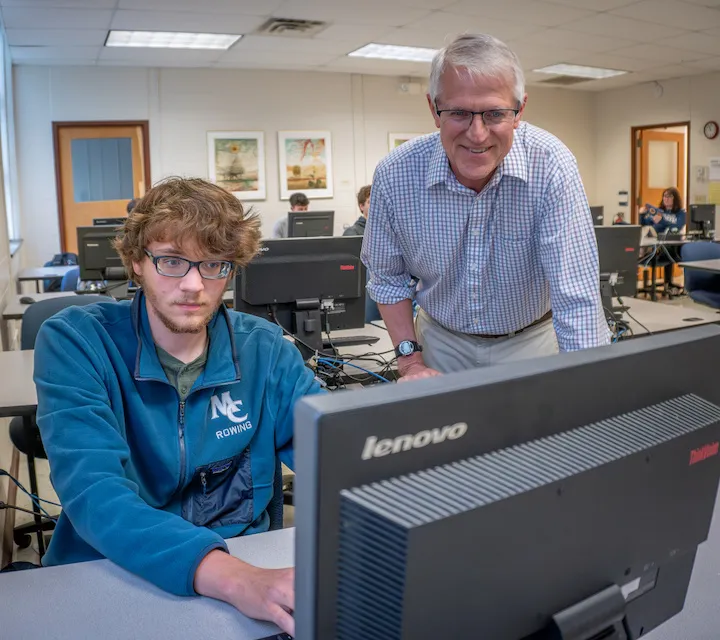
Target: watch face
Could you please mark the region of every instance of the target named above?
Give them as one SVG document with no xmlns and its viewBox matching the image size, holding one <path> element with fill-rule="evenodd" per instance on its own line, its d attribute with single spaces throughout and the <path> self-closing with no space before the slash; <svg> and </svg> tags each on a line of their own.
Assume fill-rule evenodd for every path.
<svg viewBox="0 0 720 640">
<path fill-rule="evenodd" d="M 404 356 L 410 355 L 414 350 L 412 343 L 408 341 L 402 341 L 398 346 L 399 353 Z"/>
</svg>

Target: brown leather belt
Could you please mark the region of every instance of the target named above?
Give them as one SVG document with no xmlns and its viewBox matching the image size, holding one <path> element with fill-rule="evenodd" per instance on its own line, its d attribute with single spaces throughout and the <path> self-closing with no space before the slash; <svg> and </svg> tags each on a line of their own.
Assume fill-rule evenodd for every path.
<svg viewBox="0 0 720 640">
<path fill-rule="evenodd" d="M 552 318 L 552 310 L 550 310 L 540 318 L 528 325 L 516 331 L 505 334 L 498 335 L 486 334 L 467 334 L 484 339 L 495 339 L 512 337 L 522 332 L 547 321 Z"/>
</svg>

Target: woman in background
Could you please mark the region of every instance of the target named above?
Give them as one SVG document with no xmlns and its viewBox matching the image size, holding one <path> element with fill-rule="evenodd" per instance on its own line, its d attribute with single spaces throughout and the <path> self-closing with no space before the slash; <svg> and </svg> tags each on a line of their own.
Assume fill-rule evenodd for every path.
<svg viewBox="0 0 720 640">
<path fill-rule="evenodd" d="M 657 207 L 647 204 L 639 209 L 640 219 L 640 224 L 646 226 L 652 226 L 657 233 L 662 233 L 668 230 L 675 233 L 679 232 L 685 227 L 686 221 L 686 212 L 683 208 L 682 198 L 678 190 L 674 187 L 670 187 L 663 192 L 662 198 L 660 203 Z"/>
</svg>

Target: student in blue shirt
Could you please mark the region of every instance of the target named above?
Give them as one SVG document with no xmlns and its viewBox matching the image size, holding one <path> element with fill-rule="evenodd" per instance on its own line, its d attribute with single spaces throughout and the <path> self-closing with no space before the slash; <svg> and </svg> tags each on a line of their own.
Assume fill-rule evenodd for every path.
<svg viewBox="0 0 720 640">
<path fill-rule="evenodd" d="M 54 565 L 105 558 L 177 595 L 203 595 L 226 601 L 249 616 L 273 621 L 285 631 L 293 634 L 293 569 L 267 570 L 251 566 L 228 554 L 225 538 L 267 531 L 277 458 L 293 468 L 293 407 L 301 396 L 320 392 L 319 386 L 294 345 L 283 338 L 280 328 L 264 320 L 225 309 L 221 298 L 235 269 L 248 263 L 260 247 L 260 223 L 232 194 L 203 180 L 173 178 L 154 186 L 134 207 L 115 246 L 129 274 L 141 286 L 133 301 L 70 307 L 43 323 L 35 351 L 35 378 L 38 395 L 37 419 L 50 464 L 52 481 L 64 508 L 42 564 Z"/>
<path fill-rule="evenodd" d="M 648 226 L 652 226 L 657 233 L 662 233 L 668 230 L 671 232 L 679 232 L 685 227 L 686 221 L 686 212 L 683 207 L 682 198 L 678 190 L 674 187 L 670 187 L 663 192 L 662 198 L 660 203 L 657 207 L 647 204 L 639 209 L 640 219 L 641 225 Z"/>
</svg>

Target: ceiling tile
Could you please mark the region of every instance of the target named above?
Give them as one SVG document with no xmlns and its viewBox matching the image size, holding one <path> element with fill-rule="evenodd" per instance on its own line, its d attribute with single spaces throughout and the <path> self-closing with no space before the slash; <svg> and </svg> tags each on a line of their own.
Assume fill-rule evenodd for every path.
<svg viewBox="0 0 720 640">
<path fill-rule="evenodd" d="M 632 72 L 642 71 L 657 66 L 657 61 L 650 61 L 638 58 L 627 57 L 606 53 L 601 54 L 577 54 L 570 57 L 566 62 L 574 64 L 603 68 Z"/>
<path fill-rule="evenodd" d="M 680 63 L 702 59 L 706 54 L 681 50 L 668 46 L 662 46 L 654 44 L 638 44 L 631 47 L 623 48 L 614 51 L 615 55 L 626 57 L 637 58 L 658 63 L 678 64 Z"/>
<path fill-rule="evenodd" d="M 619 7 L 631 4 L 638 0 L 552 0 L 553 3 L 559 4 L 576 8 L 582 8 L 597 11 L 607 11 Z"/>
<path fill-rule="evenodd" d="M 429 10 L 408 7 L 381 0 L 365 0 L 361 2 L 343 3 L 332 0 L 285 0 L 272 14 L 277 17 L 329 21 L 327 22 L 340 22 L 363 25 L 374 24 L 387 27 L 402 26 L 429 15 Z"/>
<path fill-rule="evenodd" d="M 706 70 L 720 70 L 720 56 L 714 56 L 716 57 L 707 58 L 700 60 L 689 62 L 683 66 L 689 66 L 694 68 L 698 68 Z"/>
<path fill-rule="evenodd" d="M 178 11 L 173 12 L 118 10 L 112 20 L 110 28 L 120 30 L 136 30 L 219 33 L 234 34 L 244 34 L 252 32 L 264 22 L 263 17 L 234 14 L 202 13 Z"/>
<path fill-rule="evenodd" d="M 118 0 L 0 0 L 0 6 L 5 7 L 42 8 L 42 9 L 55 8 L 83 8 L 106 9 L 114 9 Z"/>
<path fill-rule="evenodd" d="M 12 46 L 80 46 L 103 45 L 107 36 L 107 30 L 79 29 L 8 29 L 6 33 L 8 44 Z"/>
<path fill-rule="evenodd" d="M 637 74 L 631 74 L 623 76 L 617 76 L 579 85 L 578 88 L 582 87 L 586 91 L 596 92 L 607 91 L 615 89 L 619 89 L 635 85 L 641 82 L 646 82 L 649 80 L 641 80 Z"/>
<path fill-rule="evenodd" d="M 433 10 L 440 10 L 456 2 L 458 0 L 397 0 L 396 4 L 409 7 Z"/>
<path fill-rule="evenodd" d="M 243 38 L 235 45 L 231 49 L 228 53 L 235 52 L 239 55 L 244 55 L 244 52 L 254 51 L 265 52 L 279 52 L 288 56 L 287 61 L 292 63 L 292 56 L 296 53 L 317 53 L 343 55 L 348 53 L 352 50 L 344 42 L 315 39 L 306 39 L 250 35 Z"/>
<path fill-rule="evenodd" d="M 685 2 L 692 4 L 708 7 L 720 7 L 720 0 L 682 0 Z"/>
<path fill-rule="evenodd" d="M 642 42 L 655 42 L 664 38 L 673 38 L 678 35 L 678 28 L 658 25 L 651 25 L 646 22 L 605 13 L 599 14 L 564 25 L 563 29 L 571 31 L 585 33 L 593 35 L 604 36 L 611 34 L 618 37 Z"/>
<path fill-rule="evenodd" d="M 355 25 L 348 23 L 340 23 L 331 25 L 322 31 L 315 35 L 315 39 L 338 41 L 344 42 L 361 40 L 359 41 L 371 42 L 387 31 L 387 28 L 376 25 Z"/>
<path fill-rule="evenodd" d="M 643 71 L 643 76 L 654 79 L 668 79 L 684 77 L 691 75 L 698 75 L 706 72 L 707 71 L 699 68 L 683 65 L 665 65 Z"/>
<path fill-rule="evenodd" d="M 268 15 L 282 4 L 283 0 L 150 0 L 118 0 L 118 9 L 156 10 L 175 11 L 197 11 L 201 8 L 203 13 L 218 13 L 255 15 L 259 16 Z"/>
<path fill-rule="evenodd" d="M 392 75 L 418 77 L 426 78 L 428 76 L 430 67 L 429 63 L 414 63 L 401 61 L 383 60 L 378 60 L 358 58 L 346 58 L 340 58 L 330 64 L 326 65 L 327 69 L 347 72 L 384 75 Z"/>
<path fill-rule="evenodd" d="M 228 52 L 224 54 L 219 58 L 219 62 L 228 62 L 238 61 L 250 63 L 257 66 L 261 66 L 266 63 L 272 65 L 288 63 L 299 65 L 310 66 L 327 64 L 338 58 L 338 54 L 319 51 L 315 52 L 293 53 L 290 59 L 287 53 L 282 51 L 256 51 L 236 49 Z"/>
<path fill-rule="evenodd" d="M 613 10 L 611 14 L 618 15 L 681 29 L 698 30 L 720 26 L 720 11 L 713 9 L 674 0 L 644 0 L 640 2 Z"/>
<path fill-rule="evenodd" d="M 720 55 L 720 38 L 710 36 L 710 35 L 699 33 L 686 33 L 679 34 L 672 38 L 672 46 L 684 50 L 705 53 L 709 55 Z"/>
<path fill-rule="evenodd" d="M 137 63 L 142 66 L 165 66 L 169 64 L 173 66 L 204 66 L 219 59 L 225 52 L 218 50 L 161 49 L 157 48 L 130 48 L 104 47 L 101 51 L 98 61 L 118 61 L 133 65 Z"/>
<path fill-rule="evenodd" d="M 4 24 L 6 29 L 67 29 L 79 28 L 88 29 L 108 29 L 113 12 L 111 10 L 54 8 L 43 9 L 20 7 L 9 7 L 2 10 Z"/>
<path fill-rule="evenodd" d="M 414 29 L 406 27 L 402 27 L 383 31 L 381 36 L 372 41 L 383 44 L 391 44 L 404 46 L 437 49 L 444 47 L 453 39 L 454 34 L 442 34 L 444 33 L 431 34 L 428 30 Z"/>
<path fill-rule="evenodd" d="M 454 36 L 466 32 L 487 33 L 503 40 L 509 40 L 515 38 L 520 38 L 532 33 L 536 32 L 542 28 L 510 21 L 487 20 L 480 17 L 466 16 L 444 12 L 437 12 L 408 24 L 405 26 L 414 30 L 420 30 L 437 35 L 442 34 L 444 38 L 448 35 Z"/>
<path fill-rule="evenodd" d="M 549 29 L 523 37 L 518 43 L 531 44 L 560 47 L 590 52 L 609 52 L 619 48 L 627 47 L 637 43 L 634 39 L 625 39 L 611 34 L 607 35 L 594 35 L 570 31 L 566 29 Z M 512 48 L 516 43 L 511 40 L 509 44 Z"/>
<path fill-rule="evenodd" d="M 27 47 L 19 46 L 10 48 L 13 62 L 19 62 L 36 59 L 51 60 L 85 60 L 92 61 L 96 59 L 102 47 L 92 46 L 57 46 L 39 47 L 35 46 Z"/>
<path fill-rule="evenodd" d="M 513 21 L 540 26 L 552 27 L 560 25 L 593 15 L 594 12 L 584 9 L 580 9 L 538 0 L 506 0 L 502 2 L 495 2 L 486 3 L 475 0 L 462 0 L 444 9 L 446 12 L 492 19 Z"/>
</svg>

